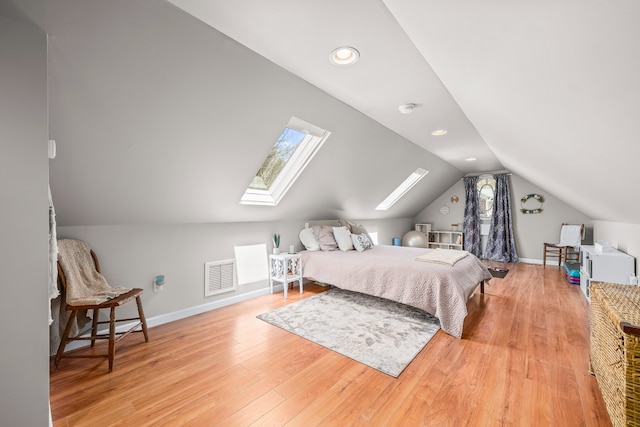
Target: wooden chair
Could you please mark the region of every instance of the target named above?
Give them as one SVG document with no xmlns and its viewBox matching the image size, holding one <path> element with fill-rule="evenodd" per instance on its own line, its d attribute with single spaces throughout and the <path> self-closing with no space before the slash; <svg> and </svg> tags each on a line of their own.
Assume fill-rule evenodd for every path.
<svg viewBox="0 0 640 427">
<path fill-rule="evenodd" d="M 543 259 L 543 267 L 546 267 L 547 257 L 558 259 L 558 267 L 571 260 L 577 262 L 579 259 L 579 253 L 574 248 L 579 245 L 584 237 L 584 224 L 567 224 L 563 223 L 561 226 L 560 243 L 543 243 L 544 248 Z"/>
<path fill-rule="evenodd" d="M 123 294 L 99 304 L 73 305 L 67 305 L 65 309 L 71 312 L 60 341 L 54 364 L 54 373 L 57 369 L 60 361 L 64 357 L 78 357 L 82 358 L 105 357 L 109 360 L 108 369 L 112 373 L 115 355 L 115 344 L 121 339 L 133 332 L 143 332 L 145 343 L 149 341 L 148 332 L 140 296 L 144 289 L 134 288 Z M 93 348 L 96 340 L 108 340 L 108 354 L 93 354 L 89 355 L 77 354 L 64 354 L 67 343 L 75 340 L 90 340 Z M 76 320 L 78 313 L 84 310 L 93 312 L 91 336 L 84 336 L 80 333 L 74 337 L 69 337 L 72 327 Z M 116 308 L 135 299 L 137 305 L 138 317 L 117 319 L 115 312 Z M 67 279 L 59 261 L 57 266 L 58 274 L 58 279 L 64 291 L 67 287 Z M 116 332 L 116 322 L 126 322 L 137 321 L 126 332 Z M 96 254 L 91 249 L 90 253 L 96 271 L 100 274 L 100 266 Z M 109 309 L 109 320 L 99 321 L 99 313 L 101 309 Z M 102 324 L 109 324 L 108 333 L 98 333 L 98 327 Z"/>
</svg>

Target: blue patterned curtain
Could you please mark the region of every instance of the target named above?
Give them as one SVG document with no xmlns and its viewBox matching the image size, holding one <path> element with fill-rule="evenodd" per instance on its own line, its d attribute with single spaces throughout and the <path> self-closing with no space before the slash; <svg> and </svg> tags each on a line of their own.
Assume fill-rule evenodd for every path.
<svg viewBox="0 0 640 427">
<path fill-rule="evenodd" d="M 517 262 L 518 258 L 515 246 L 515 240 L 512 223 L 511 200 L 508 175 L 503 174 L 493 176 L 496 180 L 496 185 L 494 201 L 494 211 L 491 220 L 490 228 L 485 251 L 486 258 L 490 260 L 504 262 Z"/>
<path fill-rule="evenodd" d="M 477 257 L 481 257 L 480 223 L 479 218 L 479 197 L 477 188 L 478 176 L 463 177 L 465 189 L 465 204 L 463 230 L 464 234 L 464 249 Z"/>
</svg>

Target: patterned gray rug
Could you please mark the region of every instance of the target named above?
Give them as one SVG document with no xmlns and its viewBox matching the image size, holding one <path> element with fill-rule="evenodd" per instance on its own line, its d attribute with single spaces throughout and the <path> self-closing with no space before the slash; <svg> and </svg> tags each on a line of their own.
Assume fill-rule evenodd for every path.
<svg viewBox="0 0 640 427">
<path fill-rule="evenodd" d="M 322 293 L 257 316 L 257 318 L 300 336 L 394 377 L 398 376 L 440 328 L 438 319 L 421 310 L 391 301 L 354 292 L 333 288 Z"/>
</svg>

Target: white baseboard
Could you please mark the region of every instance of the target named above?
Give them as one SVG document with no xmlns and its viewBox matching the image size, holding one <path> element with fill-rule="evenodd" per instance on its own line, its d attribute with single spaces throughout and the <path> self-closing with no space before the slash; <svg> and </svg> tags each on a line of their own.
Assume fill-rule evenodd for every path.
<svg viewBox="0 0 640 427">
<path fill-rule="evenodd" d="M 269 287 L 233 296 L 177 311 L 156 316 L 146 319 L 147 327 L 152 327 L 157 326 L 206 312 L 265 295 L 270 293 Z M 91 341 L 71 341 L 65 348 L 65 352 L 76 349 L 89 346 Z M 116 332 L 124 332 L 130 329 L 136 322 L 122 323 L 116 327 Z M 274 285 L 274 291 L 284 291 L 283 285 Z M 108 328 L 97 331 L 100 334 L 108 333 Z"/>
<path fill-rule="evenodd" d="M 155 316 L 151 318 L 147 319 L 147 326 L 150 327 L 156 326 L 182 319 L 188 317 L 206 312 L 251 299 L 261 296 L 269 294 L 269 288 L 265 288 L 254 291 L 232 296 L 231 297 L 218 300 L 208 303 L 161 315 Z M 282 285 L 274 285 L 274 291 L 284 290 Z M 126 326 L 122 328 L 126 331 Z"/>
<path fill-rule="evenodd" d="M 524 263 L 541 265 L 543 264 L 543 260 L 539 259 L 520 258 L 519 261 Z M 546 265 L 553 266 L 558 266 L 558 261 L 547 261 Z"/>
<path fill-rule="evenodd" d="M 543 265 L 543 263 L 542 259 L 541 259 L 520 258 L 519 258 L 518 262 L 530 264 Z M 547 261 L 546 265 L 553 266 L 558 266 L 558 261 Z"/>
<path fill-rule="evenodd" d="M 537 264 L 542 265 L 542 261 L 543 260 L 539 259 L 520 258 L 519 257 L 519 262 L 530 264 Z M 557 263 L 556 264 L 557 266 Z"/>
</svg>

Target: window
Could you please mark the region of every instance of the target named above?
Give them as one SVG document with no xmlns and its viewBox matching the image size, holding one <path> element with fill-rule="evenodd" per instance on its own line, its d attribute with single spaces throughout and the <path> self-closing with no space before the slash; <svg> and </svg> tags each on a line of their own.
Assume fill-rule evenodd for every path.
<svg viewBox="0 0 640 427">
<path fill-rule="evenodd" d="M 479 210 L 481 219 L 488 219 L 492 217 L 494 204 L 494 200 L 496 181 L 492 175 L 483 175 L 479 177 L 477 185 L 479 201 Z"/>
<path fill-rule="evenodd" d="M 277 205 L 331 133 L 295 117 L 292 117 L 249 185 L 241 199 L 240 204 L 268 205 L 273 206 Z"/>
<path fill-rule="evenodd" d="M 415 171 L 402 183 L 382 202 L 376 207 L 376 210 L 388 210 L 392 206 L 429 172 L 421 168 L 419 168 Z"/>
</svg>

